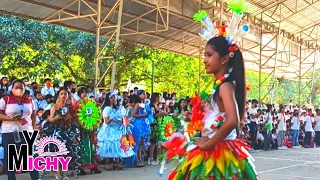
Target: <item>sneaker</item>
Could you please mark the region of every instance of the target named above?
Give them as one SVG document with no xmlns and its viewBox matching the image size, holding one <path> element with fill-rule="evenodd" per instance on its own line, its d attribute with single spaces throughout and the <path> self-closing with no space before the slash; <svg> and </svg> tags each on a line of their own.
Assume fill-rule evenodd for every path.
<svg viewBox="0 0 320 180">
<path fill-rule="evenodd" d="M 286 150 L 288 148 L 284 146 L 281 146 L 277 148 L 280 150 Z"/>
<path fill-rule="evenodd" d="M 252 149 L 249 150 L 250 153 L 254 153 L 256 150 L 252 148 Z"/>
<path fill-rule="evenodd" d="M 148 161 L 148 165 L 154 166 L 158 165 L 158 161 L 153 160 L 155 159 L 149 158 Z"/>
<path fill-rule="evenodd" d="M 156 161 L 152 161 L 151 164 L 151 166 L 157 166 L 158 164 L 158 162 Z"/>
</svg>

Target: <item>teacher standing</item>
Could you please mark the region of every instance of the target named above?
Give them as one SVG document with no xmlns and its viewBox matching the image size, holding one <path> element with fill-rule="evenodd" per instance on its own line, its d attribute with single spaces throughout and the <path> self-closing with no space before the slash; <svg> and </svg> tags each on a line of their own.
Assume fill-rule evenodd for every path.
<svg viewBox="0 0 320 180">
<path fill-rule="evenodd" d="M 12 85 L 12 90 L 10 94 L 0 99 L 0 120 L 3 121 L 2 126 L 2 135 L 4 151 L 5 156 L 4 161 L 4 169 L 6 172 L 9 180 L 16 180 L 15 171 L 8 171 L 8 144 L 15 144 L 18 151 L 20 148 L 21 144 L 26 144 L 25 140 L 23 137 L 22 131 L 25 130 L 31 134 L 35 128 L 36 118 L 35 107 L 31 97 L 25 95 L 25 84 L 20 80 L 15 80 Z M 30 171 L 30 175 L 32 180 L 40 180 L 39 172 L 35 171 Z M 15 138 L 13 133 L 14 129 L 19 131 L 20 138 L 20 142 Z"/>
</svg>

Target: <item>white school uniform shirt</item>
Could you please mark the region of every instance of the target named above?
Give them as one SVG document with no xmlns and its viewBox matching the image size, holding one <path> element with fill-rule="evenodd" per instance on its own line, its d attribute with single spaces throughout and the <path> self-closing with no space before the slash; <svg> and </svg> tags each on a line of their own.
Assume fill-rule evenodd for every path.
<svg viewBox="0 0 320 180">
<path fill-rule="evenodd" d="M 80 98 L 77 94 L 78 93 L 73 93 L 71 94 L 72 96 L 73 102 L 75 102 L 81 99 Z"/>
<path fill-rule="evenodd" d="M 249 115 L 254 115 L 257 114 L 257 110 L 251 107 L 249 107 L 248 110 Z M 257 123 L 258 122 L 258 118 L 251 118 L 251 116 L 250 117 L 250 122 L 256 122 Z"/>
<path fill-rule="evenodd" d="M 32 99 L 35 99 L 34 92 L 36 92 L 32 89 L 30 89 L 30 97 L 31 95 Z"/>
<path fill-rule="evenodd" d="M 33 132 L 32 121 L 31 116 L 35 109 L 33 101 L 30 97 L 26 97 L 22 99 L 23 118 L 28 122 L 23 126 L 22 126 L 20 122 L 14 121 L 3 121 L 2 124 L 2 133 L 9 133 L 13 132 L 13 127 L 17 125 L 19 129 L 20 133 L 22 130 L 26 130 L 29 132 Z M 1 99 L 0 100 L 0 110 L 4 111 L 6 116 L 13 117 L 11 116 L 19 115 L 21 112 L 20 106 L 16 100 L 12 95 L 8 95 L 10 96 L 6 96 Z"/>
<path fill-rule="evenodd" d="M 280 131 L 287 131 L 286 124 L 285 115 L 284 117 L 283 113 L 278 113 L 278 120 L 279 118 L 278 129 Z"/>
<path fill-rule="evenodd" d="M 292 125 L 291 128 L 293 130 L 299 130 L 300 126 L 300 121 L 297 117 L 293 116 L 291 120 Z"/>
<path fill-rule="evenodd" d="M 89 93 L 88 94 L 89 99 L 91 97 L 95 97 L 94 93 L 93 92 L 91 92 Z"/>
<path fill-rule="evenodd" d="M 291 103 L 289 103 L 289 107 L 288 107 L 290 112 L 293 112 L 294 111 L 293 106 L 293 104 Z"/>
<path fill-rule="evenodd" d="M 51 94 L 53 97 L 55 94 L 55 92 L 53 87 L 49 87 L 49 88 L 45 86 L 45 87 L 42 88 L 41 93 L 44 97 L 45 96 L 48 94 Z"/>
<path fill-rule="evenodd" d="M 304 119 L 304 122 L 306 122 L 305 128 L 305 132 L 313 132 L 312 123 L 311 117 L 310 116 L 306 116 Z"/>
<path fill-rule="evenodd" d="M 316 125 L 315 126 L 315 131 L 320 131 L 320 117 L 319 116 L 315 116 L 314 120 L 315 120 Z"/>
<path fill-rule="evenodd" d="M 12 86 L 11 84 L 8 88 L 8 91 L 5 93 L 9 94 L 12 90 Z"/>
<path fill-rule="evenodd" d="M 28 90 L 30 92 L 30 96 L 33 91 L 33 90 L 26 85 L 25 86 L 25 90 Z"/>
<path fill-rule="evenodd" d="M 35 109 L 37 112 L 39 108 L 45 109 L 47 105 L 47 102 L 45 100 L 41 100 L 36 99 L 32 100 L 34 101 Z"/>
</svg>

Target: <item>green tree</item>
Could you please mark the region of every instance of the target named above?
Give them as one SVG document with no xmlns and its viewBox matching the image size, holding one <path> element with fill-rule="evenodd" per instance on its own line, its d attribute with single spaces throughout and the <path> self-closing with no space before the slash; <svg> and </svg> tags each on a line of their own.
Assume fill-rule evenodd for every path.
<svg viewBox="0 0 320 180">
<path fill-rule="evenodd" d="M 72 30 L 62 27 L 6 15 L 0 15 L 0 45 L 1 49 L 0 54 L 0 74 L 9 76 L 28 77 L 39 82 L 48 76 L 54 79 L 64 80 L 71 79 L 77 82 L 77 84 L 89 84 L 94 80 L 95 54 L 95 43 L 96 39 L 95 35 Z M 129 79 L 134 83 L 144 83 L 146 86 L 146 90 L 150 92 L 152 80 L 152 60 L 155 64 L 155 92 L 177 92 L 179 96 L 191 96 L 198 91 L 199 79 L 199 70 L 201 71 L 200 76 L 200 90 L 211 91 L 213 80 L 212 75 L 205 74 L 202 61 L 199 68 L 199 59 L 180 55 L 126 42 L 121 42 L 118 48 L 116 56 L 117 64 L 117 69 L 115 79 L 115 87 L 125 88 Z M 271 78 L 265 79 L 269 76 L 263 73 L 261 76 L 263 83 L 261 87 L 261 96 L 264 102 L 272 102 L 276 104 L 289 102 L 291 100 L 298 104 L 298 81 L 279 80 Z M 317 79 L 311 92 L 311 87 L 308 83 L 303 81 L 301 87 L 305 87 L 301 96 L 301 100 L 303 104 L 308 103 L 311 95 L 312 103 L 320 105 L 318 94 L 320 90 L 320 83 Z M 248 70 L 246 74 L 247 85 L 251 87 L 251 91 L 247 93 L 249 99 L 259 99 L 259 74 Z M 102 60 L 99 64 L 99 78 L 106 71 L 106 76 L 102 81 L 101 87 L 109 87 L 111 83 L 111 67 L 107 72 L 107 68 L 113 59 L 107 60 Z M 102 51 L 103 56 L 115 56 L 114 41 L 110 41 L 103 53 Z M 108 39 L 101 38 L 101 48 Z M 320 77 L 320 70 L 317 69 L 315 77 Z"/>
</svg>

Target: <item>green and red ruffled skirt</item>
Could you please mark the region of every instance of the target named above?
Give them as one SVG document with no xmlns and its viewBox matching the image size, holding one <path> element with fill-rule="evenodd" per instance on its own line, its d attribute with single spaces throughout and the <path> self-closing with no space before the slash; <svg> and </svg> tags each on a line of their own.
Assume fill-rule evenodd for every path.
<svg viewBox="0 0 320 180">
<path fill-rule="evenodd" d="M 217 144 L 212 150 L 208 151 L 204 151 L 197 148 L 187 153 L 183 158 L 181 163 L 177 167 L 171 174 L 167 180 L 231 180 L 254 180 L 258 179 L 254 164 L 253 163 L 253 159 L 248 152 L 249 147 L 245 141 L 240 139 L 234 140 L 225 140 Z"/>
</svg>

